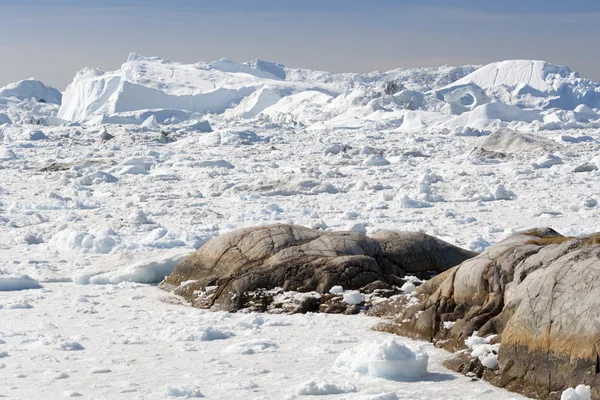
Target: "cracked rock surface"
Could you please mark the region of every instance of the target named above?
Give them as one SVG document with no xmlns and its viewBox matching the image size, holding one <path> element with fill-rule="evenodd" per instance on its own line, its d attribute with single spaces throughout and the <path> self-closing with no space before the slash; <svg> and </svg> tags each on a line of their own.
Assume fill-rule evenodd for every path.
<svg viewBox="0 0 600 400">
<path fill-rule="evenodd" d="M 501 342 L 498 358 L 499 370 L 487 370 L 483 377 L 499 386 L 536 398 L 545 399 L 559 399 L 563 389 L 583 384 L 592 386 L 592 398 L 600 398 L 600 235 L 572 238 L 563 237 L 552 229 L 544 228 L 520 233 L 510 237 L 488 249 L 483 253 L 439 275 L 417 288 L 419 303 L 407 307 L 391 322 L 380 323 L 378 329 L 436 342 L 439 346 L 454 351 L 465 347 L 464 340 L 477 331 L 478 336 L 498 335 L 494 341 Z"/>
<path fill-rule="evenodd" d="M 299 226 L 276 224 L 238 230 L 214 238 L 178 264 L 173 272 L 160 286 L 184 297 L 197 307 L 233 311 L 243 308 L 246 294 L 260 290 L 280 288 L 286 291 L 326 293 L 334 286 L 341 286 L 346 290 L 360 289 L 371 283 L 378 281 L 394 285 L 402 285 L 406 274 L 427 278 L 450 268 L 477 254 L 421 233 L 381 231 L 371 237 L 355 232 L 323 232 Z"/>
</svg>

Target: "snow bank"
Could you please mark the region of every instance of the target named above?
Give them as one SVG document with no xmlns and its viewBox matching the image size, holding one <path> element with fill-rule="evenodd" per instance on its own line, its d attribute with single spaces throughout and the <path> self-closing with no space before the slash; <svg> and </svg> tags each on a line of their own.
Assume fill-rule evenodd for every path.
<svg viewBox="0 0 600 400">
<path fill-rule="evenodd" d="M 297 395 L 311 395 L 313 396 L 326 395 L 342 394 L 346 393 L 357 392 L 358 388 L 350 383 L 340 384 L 330 383 L 328 380 L 314 379 L 297 386 L 295 391 Z"/>
<path fill-rule="evenodd" d="M 575 389 L 571 388 L 566 389 L 561 395 L 561 400 L 591 400 L 591 390 L 590 386 L 586 385 L 578 385 Z"/>
<path fill-rule="evenodd" d="M 40 286 L 38 282 L 27 275 L 20 274 L 8 271 L 9 270 L 0 269 L 0 292 L 5 291 L 15 291 L 31 289 L 39 288 Z"/>
<path fill-rule="evenodd" d="M 383 341 L 370 342 L 366 342 L 354 348 L 346 349 L 337 359 L 334 364 L 334 369 L 343 372 L 350 372 L 388 379 L 395 380 L 413 380 L 421 378 L 427 374 L 428 355 L 424 349 L 420 346 L 401 342 L 394 338 L 390 338 Z"/>
<path fill-rule="evenodd" d="M 170 249 L 147 254 L 124 254 L 104 260 L 84 270 L 73 277 L 74 282 L 82 285 L 91 284 L 116 284 L 121 282 L 154 283 L 162 281 L 167 275 L 171 274 L 177 264 L 186 256 L 190 253 L 190 249 Z"/>
</svg>

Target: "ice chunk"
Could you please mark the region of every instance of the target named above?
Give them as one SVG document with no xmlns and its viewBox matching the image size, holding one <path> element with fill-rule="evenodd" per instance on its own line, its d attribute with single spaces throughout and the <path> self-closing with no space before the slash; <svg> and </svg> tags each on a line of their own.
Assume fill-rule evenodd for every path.
<svg viewBox="0 0 600 400">
<path fill-rule="evenodd" d="M 357 392 L 358 388 L 350 383 L 340 384 L 330 383 L 328 380 L 314 379 L 297 386 L 295 391 L 297 395 L 311 395 L 315 396 L 322 395 L 330 395 Z"/>
<path fill-rule="evenodd" d="M 22 80 L 5 86 L 0 89 L 0 97 L 12 97 L 22 100 L 36 99 L 35 101 L 56 104 L 61 104 L 62 96 L 61 92 L 54 88 L 45 85 L 36 79 L 30 78 L 31 79 Z"/>
<path fill-rule="evenodd" d="M 43 132 L 39 130 L 35 130 L 28 133 L 28 137 L 27 135 L 28 140 L 32 141 L 47 140 L 48 138 Z"/>
<path fill-rule="evenodd" d="M 564 391 L 561 395 L 561 400 L 591 400 L 591 390 L 590 386 L 586 385 L 579 385 L 575 388 L 569 388 Z"/>
<path fill-rule="evenodd" d="M 352 290 L 354 291 L 348 291 L 344 292 L 343 297 L 343 301 L 348 304 L 353 305 L 358 305 L 364 302 L 364 296 L 358 291 Z"/>
<path fill-rule="evenodd" d="M 399 289 L 405 293 L 412 293 L 416 290 L 416 286 L 412 283 L 411 282 L 407 282 L 403 284 L 403 286 Z"/>
<path fill-rule="evenodd" d="M 207 160 L 199 163 L 198 162 L 198 167 L 207 168 L 220 168 L 233 169 L 234 167 L 232 164 L 224 160 Z"/>
<path fill-rule="evenodd" d="M 40 288 L 39 282 L 33 279 L 27 275 L 15 273 L 4 269 L 0 269 L 0 291 L 15 291 L 31 289 Z"/>
<path fill-rule="evenodd" d="M 15 152 L 11 149 L 10 149 L 2 148 L 4 149 L 0 149 L 0 161 L 5 161 L 12 160 L 16 158 L 16 156 Z"/>
<path fill-rule="evenodd" d="M 155 115 L 152 115 L 146 119 L 140 126 L 140 127 L 151 130 L 156 130 L 160 129 L 160 125 L 158 123 Z"/>
<path fill-rule="evenodd" d="M 532 167 L 535 169 L 542 169 L 549 168 L 553 166 L 563 164 L 563 160 L 559 157 L 550 153 L 546 155 L 546 156 L 539 159 L 534 163 L 533 162 Z"/>
<path fill-rule="evenodd" d="M 231 345 L 223 350 L 227 353 L 233 353 L 245 355 L 249 355 L 257 353 L 266 352 L 271 352 L 278 348 L 278 345 L 275 343 L 270 341 L 256 340 L 250 340 Z"/>
<path fill-rule="evenodd" d="M 362 161 L 364 165 L 369 166 L 385 166 L 390 165 L 390 162 L 386 159 L 380 155 L 377 154 L 369 156 L 366 160 Z"/>
<path fill-rule="evenodd" d="M 412 380 L 424 377 L 427 373 L 428 356 L 425 350 L 420 346 L 401 342 L 397 339 L 391 338 L 383 341 L 366 342 L 354 348 L 346 349 L 337 359 L 334 364 L 334 369 L 343 372 L 357 373 L 382 378 L 394 380 Z"/>
<path fill-rule="evenodd" d="M 167 396 L 173 397 L 194 398 L 199 398 L 204 397 L 201 392 L 199 387 L 195 385 L 189 386 L 167 386 L 165 390 Z"/>
<path fill-rule="evenodd" d="M 330 289 L 329 293 L 334 294 L 340 294 L 344 293 L 344 290 L 342 286 L 334 286 Z"/>
</svg>

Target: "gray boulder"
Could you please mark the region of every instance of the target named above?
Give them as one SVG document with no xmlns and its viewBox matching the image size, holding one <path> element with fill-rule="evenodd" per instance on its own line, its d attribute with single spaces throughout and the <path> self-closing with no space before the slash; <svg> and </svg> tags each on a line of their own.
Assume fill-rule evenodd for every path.
<svg viewBox="0 0 600 400">
<path fill-rule="evenodd" d="M 253 292 L 280 288 L 284 291 L 327 293 L 333 286 L 341 286 L 346 290 L 362 288 L 376 281 L 397 285 L 404 284 L 403 277 L 408 274 L 429 278 L 477 254 L 421 233 L 399 232 L 380 232 L 371 237 L 355 232 L 323 232 L 299 226 L 277 224 L 238 230 L 214 238 L 178 264 L 173 273 L 160 286 L 184 297 L 197 307 L 232 311 L 244 308 L 246 302 Z"/>
</svg>

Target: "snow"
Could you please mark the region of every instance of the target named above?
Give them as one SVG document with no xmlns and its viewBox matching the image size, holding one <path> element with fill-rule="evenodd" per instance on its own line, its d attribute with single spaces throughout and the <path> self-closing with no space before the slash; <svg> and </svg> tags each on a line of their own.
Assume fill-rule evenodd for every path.
<svg viewBox="0 0 600 400">
<path fill-rule="evenodd" d="M 414 292 L 416 290 L 416 286 L 413 283 L 409 282 L 405 282 L 400 289 L 402 291 L 409 294 Z"/>
<path fill-rule="evenodd" d="M 160 129 L 160 127 L 158 123 L 155 115 L 152 115 L 146 119 L 140 126 L 140 127 L 152 130 Z"/>
<path fill-rule="evenodd" d="M 329 292 L 332 294 L 343 294 L 344 292 L 344 290 L 342 286 L 333 286 L 330 290 Z"/>
<path fill-rule="evenodd" d="M 550 153 L 545 156 L 536 160 L 537 161 L 531 165 L 535 169 L 542 169 L 549 168 L 553 166 L 563 164 L 563 160 L 559 157 L 553 154 Z"/>
<path fill-rule="evenodd" d="M 471 352 L 471 356 L 477 357 L 486 368 L 495 369 L 498 367 L 498 353 L 500 344 L 490 344 L 496 335 L 492 335 L 485 338 L 477 336 L 477 332 L 474 332 L 473 335 L 466 339 L 465 343 Z"/>
<path fill-rule="evenodd" d="M 421 347 L 406 343 L 402 343 L 399 339 L 387 339 L 383 341 L 368 342 L 362 343 L 356 347 L 345 350 L 337 359 L 335 362 L 334 368 L 340 371 L 362 374 L 380 378 L 395 380 L 413 380 L 422 378 L 427 374 L 428 356 L 426 351 Z"/>
<path fill-rule="evenodd" d="M 161 281 L 172 272 L 176 265 L 186 256 L 190 254 L 190 250 L 178 249 L 159 251 L 141 256 L 133 254 L 125 254 L 114 257 L 109 260 L 104 260 L 85 268 L 83 272 L 79 272 L 73 278 L 74 282 L 80 284 L 116 284 L 122 282 L 153 283 L 157 283 Z"/>
<path fill-rule="evenodd" d="M 349 291 L 345 291 L 343 294 L 343 301 L 348 304 L 353 305 L 358 305 L 364 302 L 364 297 L 359 291 L 351 290 Z"/>
<path fill-rule="evenodd" d="M 166 395 L 172 397 L 195 398 L 199 398 L 204 397 L 201 392 L 199 386 L 183 386 L 179 387 L 167 386 L 165 390 Z"/>
<path fill-rule="evenodd" d="M 376 154 L 377 155 L 372 155 L 363 161 L 363 164 L 367 166 L 386 166 L 390 164 L 391 163 L 380 155 Z"/>
<path fill-rule="evenodd" d="M 0 292 L 11 291 L 17 291 L 30 289 L 34 289 L 40 287 L 39 283 L 35 280 L 30 277 L 30 276 L 8 271 L 4 269 L 0 269 Z"/>
<path fill-rule="evenodd" d="M 299 386 L 357 388 L 339 395 L 349 399 L 445 398 L 504 399 L 521 397 L 449 372 L 440 365 L 448 354 L 429 345 L 369 330 L 377 320 L 358 315 L 260 315 L 212 313 L 188 307 L 154 286 L 182 259 L 210 239 L 235 229 L 277 222 L 293 223 L 322 230 L 349 230 L 369 235 L 383 229 L 424 232 L 478 253 L 517 230 L 547 225 L 568 236 L 599 231 L 598 196 L 589 190 L 599 185 L 600 101 L 598 84 L 559 67 L 537 62 L 508 62 L 486 67 L 441 67 L 354 74 L 338 74 L 289 68 L 265 61 L 182 64 L 135 55 L 115 72 L 86 69 L 78 73 L 60 105 L 1 95 L 0 120 L 0 259 L 2 298 L 0 302 L 0 352 L 4 352 L 0 395 L 16 398 L 36 398 L 35 387 L 54 399 L 77 394 L 91 398 L 167 398 L 177 392 L 189 397 L 197 390 L 208 398 L 295 398 Z M 497 345 L 482 340 L 471 349 L 490 368 L 497 364 Z M 335 286 L 330 292 L 360 309 L 364 295 Z M 382 93 L 386 82 L 398 83 L 398 91 L 392 96 Z M 277 298 L 284 302 L 315 293 L 286 293 Z M 410 297 L 416 284 L 409 279 L 401 289 Z M 422 375 L 423 355 L 417 348 L 426 348 L 428 374 Z M 393 376 L 400 363 L 407 377 Z"/>
<path fill-rule="evenodd" d="M 296 394 L 303 396 L 304 395 L 318 396 L 327 395 L 331 395 L 349 393 L 358 391 L 357 387 L 349 383 L 341 384 L 330 383 L 326 380 L 311 380 L 296 387 Z"/>
<path fill-rule="evenodd" d="M 569 388 L 564 391 L 561 395 L 561 400 L 591 400 L 591 393 L 590 386 L 584 385 L 579 385 L 575 388 Z"/>
</svg>

